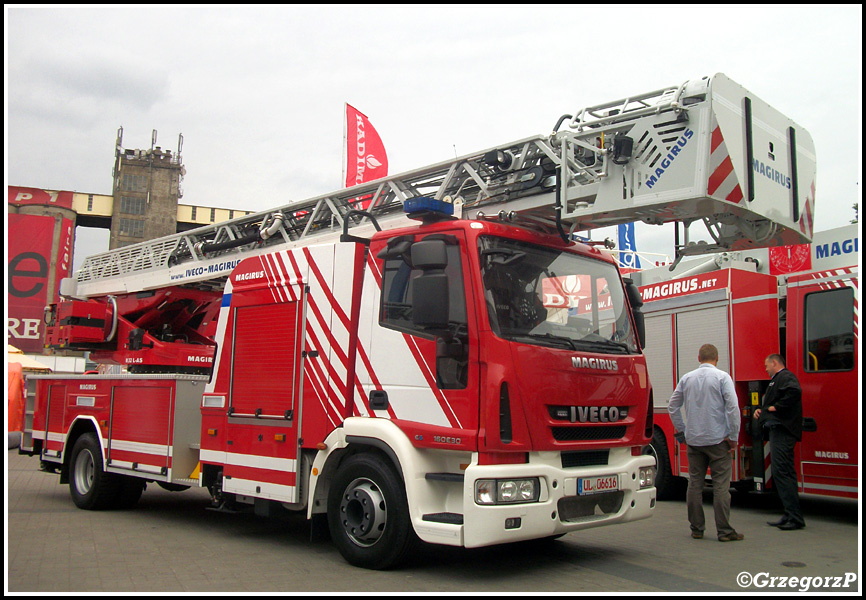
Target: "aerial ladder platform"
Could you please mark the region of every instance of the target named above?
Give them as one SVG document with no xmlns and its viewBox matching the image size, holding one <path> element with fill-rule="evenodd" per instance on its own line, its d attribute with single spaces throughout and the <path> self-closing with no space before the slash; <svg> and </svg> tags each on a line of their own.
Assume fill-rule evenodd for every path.
<svg viewBox="0 0 866 600">
<path fill-rule="evenodd" d="M 648 224 L 681 223 L 704 223 L 713 243 L 690 243 L 687 238 L 676 248 L 677 256 L 810 242 L 812 232 L 816 168 L 814 146 L 807 131 L 721 73 L 587 108 L 561 117 L 550 134 L 533 136 L 396 175 L 193 230 L 90 256 L 61 289 L 62 296 L 81 298 L 123 294 L 177 285 L 220 290 L 231 269 L 244 257 L 273 250 L 275 246 L 297 247 L 339 237 L 344 227 L 359 236 L 373 229 L 372 216 L 383 229 L 407 224 L 402 205 L 408 199 L 427 197 L 454 203 L 457 218 L 505 218 L 548 229 L 563 236 L 640 220 Z M 364 204 L 366 215 L 355 212 Z"/>
<path fill-rule="evenodd" d="M 408 225 L 403 203 L 421 198 L 453 205 L 455 219 L 500 219 L 516 225 L 544 230 L 568 241 L 579 233 L 639 220 L 649 224 L 682 223 L 686 238 L 674 242 L 677 259 L 690 255 L 806 243 L 811 240 L 814 211 L 816 164 L 810 133 L 724 75 L 718 74 L 590 107 L 560 117 L 550 133 L 529 137 L 396 175 L 215 224 L 90 256 L 72 278 L 62 280 L 59 292 L 67 300 L 46 309 L 46 347 L 89 349 L 94 360 L 117 361 L 119 339 L 131 350 L 151 347 L 158 373 L 182 355 L 186 373 L 207 373 L 214 346 L 212 337 L 225 281 L 236 265 L 249 256 L 315 244 L 363 240 L 376 229 L 389 229 Z M 689 226 L 702 222 L 712 242 L 689 242 Z M 146 365 L 129 365 L 133 371 L 148 372 Z"/>
</svg>

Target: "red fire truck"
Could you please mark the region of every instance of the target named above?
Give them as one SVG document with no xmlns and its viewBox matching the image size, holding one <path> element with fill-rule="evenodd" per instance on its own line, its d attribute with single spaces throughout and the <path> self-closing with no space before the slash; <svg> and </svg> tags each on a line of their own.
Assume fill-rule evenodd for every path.
<svg viewBox="0 0 866 600">
<path fill-rule="evenodd" d="M 652 450 L 658 459 L 657 487 L 662 498 L 676 494 L 677 476 L 688 478 L 686 446 L 677 442 L 666 406 L 680 376 L 697 367 L 698 348 L 706 342 L 716 345 L 720 353 L 719 368 L 732 374 L 743 414 L 739 442 L 734 459 L 733 485 L 742 490 L 771 491 L 773 484 L 768 441 L 752 417 L 769 382 L 763 361 L 770 353 L 781 353 L 803 388 L 804 433 L 795 455 L 800 493 L 850 498 L 858 498 L 859 431 L 858 276 L 859 240 L 856 224 L 815 234 L 813 243 L 721 256 L 696 265 L 680 265 L 680 273 L 671 275 L 665 267 L 632 275 L 640 282 L 646 320 L 647 345 L 644 349 L 654 390 L 655 410 Z"/>
<path fill-rule="evenodd" d="M 39 456 L 42 468 L 59 472 L 77 507 L 92 509 L 133 506 L 149 481 L 170 488 L 207 487 L 217 509 L 267 512 L 275 505 L 327 518 L 332 538 L 348 562 L 373 569 L 395 565 L 415 541 L 472 547 L 544 537 L 649 517 L 655 504 L 654 460 L 641 452 L 652 436 L 652 394 L 642 342 L 638 287 L 622 280 L 610 253 L 572 239 L 575 232 L 638 219 L 664 224 L 689 214 L 715 229 L 719 248 L 738 250 L 809 241 L 800 213 L 814 211 L 814 153 L 808 133 L 722 74 L 565 114 L 549 133 L 253 215 L 89 257 L 73 278 L 61 282 L 64 301 L 47 309 L 46 346 L 89 350 L 96 362 L 125 366 L 129 374 L 31 378 L 22 451 Z M 772 142 L 802 194 L 757 180 L 749 148 L 761 149 Z"/>
</svg>

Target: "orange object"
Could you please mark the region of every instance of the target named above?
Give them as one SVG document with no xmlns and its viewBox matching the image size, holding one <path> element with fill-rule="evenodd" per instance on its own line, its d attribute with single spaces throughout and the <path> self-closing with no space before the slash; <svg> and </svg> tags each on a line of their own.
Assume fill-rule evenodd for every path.
<svg viewBox="0 0 866 600">
<path fill-rule="evenodd" d="M 24 418 L 24 385 L 21 363 L 7 362 L 8 382 L 8 432 L 15 432 L 23 430 Z"/>
</svg>

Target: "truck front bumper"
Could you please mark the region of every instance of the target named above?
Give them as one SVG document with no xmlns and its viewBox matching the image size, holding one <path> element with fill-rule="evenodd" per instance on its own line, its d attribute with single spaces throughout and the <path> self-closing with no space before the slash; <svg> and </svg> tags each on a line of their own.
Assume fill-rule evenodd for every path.
<svg viewBox="0 0 866 600">
<path fill-rule="evenodd" d="M 655 467 L 652 456 L 632 456 L 629 448 L 611 450 L 608 465 L 563 469 L 559 452 L 531 453 L 529 463 L 514 465 L 485 465 L 471 464 L 465 469 L 463 489 L 463 518 L 460 524 L 434 524 L 427 522 L 414 522 L 418 535 L 426 541 L 463 546 L 471 548 L 554 536 L 584 529 L 632 521 L 651 517 L 656 501 L 656 488 L 652 486 L 641 488 L 640 467 Z M 538 501 L 515 504 L 479 504 L 476 500 L 476 483 L 480 480 L 517 480 L 537 477 L 539 484 Z M 617 488 L 594 493 L 585 483 L 601 476 L 609 483 L 611 475 L 616 477 Z"/>
</svg>

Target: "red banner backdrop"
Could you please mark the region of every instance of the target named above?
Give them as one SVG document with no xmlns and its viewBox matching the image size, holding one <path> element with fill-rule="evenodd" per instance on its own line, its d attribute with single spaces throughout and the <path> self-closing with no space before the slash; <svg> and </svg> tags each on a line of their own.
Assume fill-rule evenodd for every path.
<svg viewBox="0 0 866 600">
<path fill-rule="evenodd" d="M 7 191 L 8 204 L 15 205 L 40 205 L 59 206 L 63 208 L 72 209 L 73 192 L 69 191 L 52 191 L 34 188 L 15 186 L 8 186 Z"/>
<path fill-rule="evenodd" d="M 71 276 L 73 223 L 68 219 L 61 219 L 57 225 L 60 229 L 59 245 L 56 253 L 54 294 L 48 299 L 49 274 L 53 255 L 52 248 L 55 232 L 55 218 L 50 216 L 25 215 L 13 213 L 8 215 L 9 228 L 7 232 L 8 262 L 7 266 L 8 286 L 8 309 L 7 336 L 8 342 L 25 352 L 41 353 L 44 334 L 43 309 L 50 302 L 56 302 L 60 279 Z"/>
<path fill-rule="evenodd" d="M 388 160 L 382 140 L 366 116 L 350 105 L 346 104 L 346 150 L 345 187 L 349 187 L 387 176 L 388 170 Z M 365 196 L 361 203 L 362 208 L 366 208 L 370 202 L 370 196 Z"/>
</svg>

